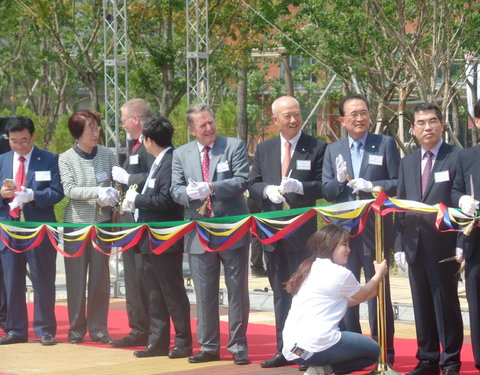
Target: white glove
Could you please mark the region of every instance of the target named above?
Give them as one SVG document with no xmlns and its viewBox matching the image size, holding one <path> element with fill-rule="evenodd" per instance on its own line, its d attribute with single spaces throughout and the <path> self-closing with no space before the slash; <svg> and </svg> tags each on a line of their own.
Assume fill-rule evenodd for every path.
<svg viewBox="0 0 480 375">
<path fill-rule="evenodd" d="M 468 195 L 463 195 L 459 200 L 459 206 L 464 214 L 470 216 L 474 216 L 479 208 L 479 201 L 476 200 L 472 197 Z"/>
<path fill-rule="evenodd" d="M 459 247 L 457 247 L 456 250 L 456 258 L 457 262 L 462 263 L 464 260 L 463 249 Z"/>
<path fill-rule="evenodd" d="M 132 204 L 134 204 L 136 198 L 139 193 L 136 191 L 132 189 L 128 189 L 125 195 L 124 201 L 127 201 L 131 203 Z"/>
<path fill-rule="evenodd" d="M 135 211 L 135 207 L 134 203 L 131 202 L 126 199 L 124 199 L 122 203 L 122 210 L 125 212 L 129 212 L 133 213 Z"/>
<path fill-rule="evenodd" d="M 287 177 L 283 177 L 282 180 L 281 184 L 279 189 L 285 193 L 292 193 L 303 194 L 303 186 L 301 182 L 299 180 Z"/>
<path fill-rule="evenodd" d="M 15 196 L 16 197 L 13 199 L 17 199 L 20 206 L 29 202 L 33 200 L 34 198 L 34 194 L 32 189 L 21 186 L 21 190 L 19 191 L 14 192 Z"/>
<path fill-rule="evenodd" d="M 347 186 L 352 188 L 353 189 L 353 193 L 357 193 L 360 191 L 368 192 L 372 192 L 373 188 L 373 185 L 371 181 L 368 181 L 362 178 L 357 178 L 353 179 L 347 183 Z"/>
<path fill-rule="evenodd" d="M 119 198 L 118 191 L 115 189 L 111 187 L 102 187 L 98 189 L 97 197 L 97 201 L 98 205 L 102 207 L 113 206 L 117 203 Z"/>
<path fill-rule="evenodd" d="M 406 272 L 408 268 L 408 264 L 407 264 L 405 256 L 405 252 L 401 251 L 399 252 L 395 252 L 394 254 L 394 258 L 396 263 L 398 267 L 401 271 Z"/>
<path fill-rule="evenodd" d="M 265 188 L 265 194 L 269 200 L 273 202 L 274 203 L 278 204 L 286 201 L 283 195 L 281 195 L 279 190 L 281 186 L 269 185 Z"/>
<path fill-rule="evenodd" d="M 197 184 L 197 188 L 200 199 L 204 199 L 211 195 L 211 190 L 209 185 L 208 182 L 198 182 Z"/>
<path fill-rule="evenodd" d="M 337 180 L 340 184 L 341 183 L 345 182 L 347 178 L 347 166 L 345 161 L 342 155 L 340 153 L 336 158 L 335 162 L 336 166 L 336 174 Z"/>
<path fill-rule="evenodd" d="M 129 175 L 126 170 L 120 167 L 116 166 L 115 165 L 112 169 L 112 179 L 122 184 L 128 185 Z"/>
<path fill-rule="evenodd" d="M 20 208 L 25 204 L 33 200 L 34 198 L 34 194 L 32 189 L 21 186 L 21 190 L 20 191 L 16 191 L 14 192 L 15 196 L 14 198 L 9 204 L 11 210 L 15 210 L 16 208 Z"/>
</svg>

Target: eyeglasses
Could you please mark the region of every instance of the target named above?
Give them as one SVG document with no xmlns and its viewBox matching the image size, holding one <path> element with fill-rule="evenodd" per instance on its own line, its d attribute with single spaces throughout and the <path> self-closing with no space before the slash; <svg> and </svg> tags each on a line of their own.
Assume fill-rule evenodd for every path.
<svg viewBox="0 0 480 375">
<path fill-rule="evenodd" d="M 361 118 L 365 118 L 368 117 L 369 113 L 368 111 L 364 110 L 363 110 L 359 112 L 353 112 L 347 115 L 344 116 L 353 119 L 355 119 L 360 116 Z"/>
<path fill-rule="evenodd" d="M 9 138 L 9 142 L 14 145 L 18 146 L 19 145 L 26 145 L 30 143 L 31 138 L 27 138 L 17 139 L 19 140 L 15 139 Z"/>
<path fill-rule="evenodd" d="M 99 133 L 101 128 L 100 126 L 95 126 L 97 127 L 86 127 L 84 130 L 85 133 L 90 134 L 95 134 Z"/>
<path fill-rule="evenodd" d="M 125 124 L 131 119 L 137 115 L 133 114 L 131 115 L 125 119 L 122 118 L 122 123 Z"/>
<path fill-rule="evenodd" d="M 427 121 L 424 121 L 422 120 L 414 123 L 414 125 L 420 128 L 422 128 L 426 126 L 427 124 L 432 127 L 434 127 L 440 125 L 441 121 L 439 119 L 435 118 Z"/>
</svg>

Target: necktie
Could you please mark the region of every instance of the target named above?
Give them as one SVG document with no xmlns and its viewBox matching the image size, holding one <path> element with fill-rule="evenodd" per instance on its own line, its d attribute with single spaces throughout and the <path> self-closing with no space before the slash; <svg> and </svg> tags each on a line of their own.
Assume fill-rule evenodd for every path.
<svg viewBox="0 0 480 375">
<path fill-rule="evenodd" d="M 205 146 L 203 150 L 204 153 L 201 166 L 202 168 L 202 173 L 204 183 L 209 181 L 209 171 L 210 161 L 209 152 L 210 148 L 209 146 Z M 211 217 L 212 210 L 210 197 L 207 197 L 207 203 L 205 213 L 207 217 Z"/>
<path fill-rule="evenodd" d="M 358 178 L 360 173 L 361 161 L 362 157 L 361 152 L 362 143 L 360 140 L 356 140 L 352 143 L 353 148 L 351 152 L 352 164 L 354 174 L 354 178 Z"/>
<path fill-rule="evenodd" d="M 282 167 L 281 174 L 282 172 L 282 177 L 287 175 L 287 172 L 290 164 L 291 158 L 291 145 L 289 141 L 286 141 L 284 145 L 285 147 L 285 154 L 282 163 Z"/>
<path fill-rule="evenodd" d="M 430 178 L 432 169 L 433 159 L 432 161 L 433 153 L 430 151 L 426 151 L 423 158 L 427 157 L 427 159 L 422 175 L 422 195 L 425 193 L 426 187 Z"/>
<path fill-rule="evenodd" d="M 135 144 L 133 146 L 131 150 L 131 153 L 134 153 L 138 147 L 139 147 L 140 143 L 139 139 L 137 139 Z"/>
<path fill-rule="evenodd" d="M 21 191 L 21 186 L 24 186 L 26 177 L 25 170 L 25 165 L 24 163 L 26 159 L 22 156 L 18 157 L 19 163 L 15 178 L 17 191 Z M 10 215 L 13 219 L 17 219 L 19 216 L 20 212 L 20 208 L 16 208 L 15 210 L 9 210 Z"/>
</svg>

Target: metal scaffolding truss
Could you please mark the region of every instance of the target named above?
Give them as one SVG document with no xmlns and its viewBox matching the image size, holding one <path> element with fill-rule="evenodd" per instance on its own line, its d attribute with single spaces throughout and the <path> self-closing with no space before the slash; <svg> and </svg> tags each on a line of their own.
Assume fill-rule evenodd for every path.
<svg viewBox="0 0 480 375">
<path fill-rule="evenodd" d="M 209 35 L 208 12 L 208 0 L 186 0 L 186 26 L 187 62 L 187 106 L 200 102 L 209 104 Z"/>
<path fill-rule="evenodd" d="M 128 97 L 128 70 L 127 55 L 128 51 L 127 38 L 127 0 L 103 0 L 104 44 L 104 79 L 105 111 L 106 145 L 109 147 L 115 147 L 118 153 L 124 151 L 126 139 L 122 143 L 119 138 L 121 127 L 121 116 L 120 111 L 121 105 L 127 101 Z"/>
</svg>

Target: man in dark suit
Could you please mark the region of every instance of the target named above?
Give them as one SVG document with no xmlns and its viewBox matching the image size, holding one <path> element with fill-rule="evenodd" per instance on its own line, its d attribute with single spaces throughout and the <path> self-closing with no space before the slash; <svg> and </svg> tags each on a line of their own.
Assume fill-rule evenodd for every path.
<svg viewBox="0 0 480 375">
<path fill-rule="evenodd" d="M 463 243 L 461 248 L 457 248 L 457 259 L 460 263 L 464 260 L 466 261 L 465 270 L 466 294 L 468 303 L 471 339 L 476 369 L 480 370 L 480 230 L 476 226 L 470 234 L 460 237 Z M 477 212 L 479 208 L 480 192 L 480 146 L 478 145 L 460 153 L 456 169 L 456 173 L 452 191 L 452 199 L 454 206 L 461 208 L 462 212 L 469 216 L 477 216 Z M 474 119 L 476 127 L 480 129 L 480 101 L 477 101 L 474 107 Z"/>
<path fill-rule="evenodd" d="M 460 265 L 455 261 L 440 263 L 438 262 L 455 255 L 457 236 L 455 232 L 441 232 L 436 229 L 436 214 L 418 214 L 409 212 L 398 214 L 396 224 L 395 259 L 399 267 L 405 271 L 407 262 L 414 310 L 418 349 L 416 356 L 420 363 L 408 375 L 439 375 L 441 366 L 443 374 L 458 375 L 460 367 L 460 353 L 463 341 L 463 327 L 459 301 L 457 293 L 457 280 L 456 275 Z M 431 205 L 441 202 L 448 206 L 452 206 L 451 191 L 456 172 L 456 165 L 460 149 L 444 142 L 442 136 L 445 126 L 440 109 L 435 104 L 423 103 L 413 108 L 411 129 L 421 148 L 403 158 L 400 164 L 397 192 L 397 198 L 416 201 Z"/>
<path fill-rule="evenodd" d="M 58 169 L 58 155 L 34 147 L 35 137 L 34 123 L 28 117 L 18 116 L 10 119 L 6 126 L 9 142 L 12 150 L 0 156 L 0 178 L 2 182 L 0 208 L 0 221 L 17 221 L 21 219 L 36 222 L 55 222 L 54 205 L 64 197 Z M 54 345 L 57 325 L 54 311 L 55 300 L 56 252 L 46 237 L 36 248 L 20 253 L 10 250 L 2 243 L 0 249 L 8 307 L 5 326 L 6 336 L 0 339 L 0 345 L 27 342 L 28 338 L 28 322 L 25 291 L 26 285 L 26 266 L 28 262 L 34 293 L 34 330 L 42 345 Z"/>
<path fill-rule="evenodd" d="M 321 179 L 323 158 L 326 146 L 324 142 L 302 132 L 302 120 L 299 103 L 294 97 L 284 96 L 275 100 L 272 104 L 272 121 L 279 129 L 280 135 L 259 144 L 255 153 L 253 166 L 250 175 L 249 193 L 251 197 L 260 203 L 263 212 L 282 210 L 282 202 L 287 202 L 290 208 L 311 207 L 316 205 L 316 199 L 321 198 Z M 281 353 L 283 345 L 282 333 L 291 303 L 291 295 L 284 290 L 284 284 L 297 269 L 301 262 L 311 255 L 306 246 L 308 238 L 317 230 L 317 219 L 315 216 L 299 228 L 294 235 L 263 247 L 268 277 L 273 291 L 277 344 L 277 352 L 274 357 L 261 363 L 262 367 L 267 368 L 284 366 L 290 364 Z"/>
<path fill-rule="evenodd" d="M 396 195 L 396 189 L 400 157 L 394 139 L 388 136 L 369 133 L 370 121 L 369 108 L 366 101 L 362 96 L 354 94 L 344 98 L 339 102 L 340 122 L 348 133 L 347 137 L 328 145 L 324 159 L 322 179 L 324 196 L 327 200 L 338 203 L 359 199 L 371 199 L 373 186 L 381 186 L 388 195 L 392 196 Z M 367 223 L 362 233 L 350 239 L 350 246 L 351 252 L 346 266 L 360 281 L 360 274 L 362 267 L 367 281 L 374 275 L 373 261 L 375 257 L 374 215 L 372 211 L 367 219 Z M 394 334 L 393 312 L 390 295 L 389 280 L 388 274 L 385 278 L 386 319 L 388 363 L 393 364 L 394 358 L 393 338 Z M 344 330 L 361 333 L 361 329 L 359 321 L 359 306 L 349 307 L 340 326 Z M 385 259 L 389 262 L 394 237 L 392 216 L 388 215 L 383 218 Z M 368 300 L 369 321 L 372 336 L 377 338 L 377 309 L 376 298 Z"/>
<path fill-rule="evenodd" d="M 191 220 L 247 214 L 248 210 L 243 194 L 246 189 L 248 180 L 248 157 L 245 144 L 237 139 L 217 135 L 213 114 L 205 104 L 197 104 L 187 110 L 186 120 L 189 130 L 197 139 L 174 150 L 173 157 L 171 194 L 175 201 L 186 208 L 186 219 Z M 248 278 L 248 254 L 250 239 L 249 235 L 245 235 L 229 248 L 222 251 L 214 252 L 206 251 L 200 242 L 196 229 L 185 236 L 185 247 L 188 257 L 197 300 L 197 338 L 202 350 L 188 359 L 190 363 L 198 363 L 219 360 L 220 334 L 218 305 L 219 301 L 219 289 L 220 263 L 224 266 L 225 281 L 228 293 L 229 317 L 229 340 L 226 348 L 232 353 L 235 365 L 244 365 L 249 363 L 246 333 L 249 313 Z"/>
<path fill-rule="evenodd" d="M 140 245 L 143 258 L 145 281 L 149 298 L 150 329 L 148 342 L 148 346 L 142 351 L 137 351 L 133 354 L 139 358 L 167 355 L 171 358 L 181 358 L 191 355 L 192 347 L 192 340 L 190 322 L 190 307 L 184 284 L 182 272 L 183 248 L 183 240 L 179 241 L 159 256 L 151 252 L 151 242 L 146 232 Z M 173 147 L 171 142 L 174 131 L 173 127 L 166 117 L 160 116 L 149 119 L 144 125 L 143 134 L 144 138 L 143 143 L 148 153 L 152 155 L 155 159 L 141 193 L 131 189 L 127 191 L 123 205 L 125 211 L 129 210 L 138 209 L 138 222 L 149 222 L 178 221 L 183 219 L 183 207 L 173 201 L 170 194 Z M 169 353 L 170 335 L 170 318 L 175 328 L 175 346 Z"/>
<path fill-rule="evenodd" d="M 147 153 L 142 140 L 143 124 L 152 117 L 150 106 L 145 100 L 136 98 L 130 100 L 122 106 L 121 110 L 123 126 L 130 137 L 128 155 L 122 167 L 112 167 L 112 179 L 121 184 L 124 194 L 130 186 L 136 184 L 141 192 L 154 158 Z M 123 347 L 142 346 L 147 344 L 149 332 L 148 297 L 144 281 L 142 256 L 138 248 L 133 248 L 122 253 L 124 271 L 126 304 L 130 333 L 118 340 L 112 340 L 109 344 L 116 347 Z M 126 212 L 122 215 L 117 214 L 117 222 L 127 223 L 135 221 L 131 212 Z"/>
</svg>

